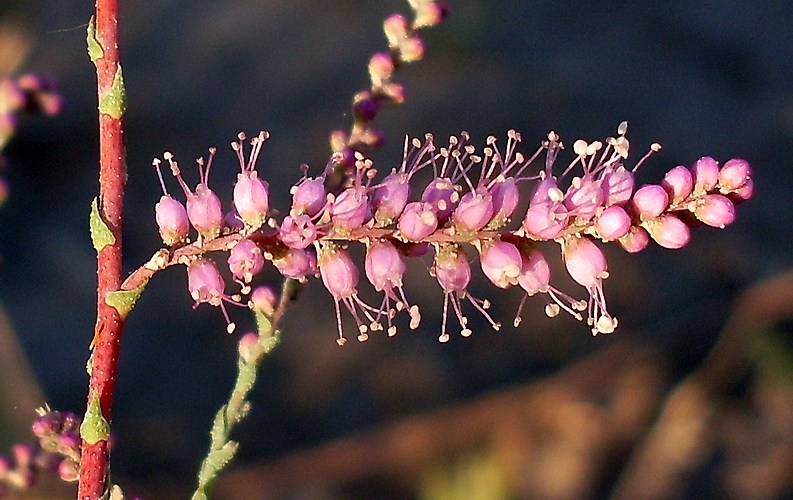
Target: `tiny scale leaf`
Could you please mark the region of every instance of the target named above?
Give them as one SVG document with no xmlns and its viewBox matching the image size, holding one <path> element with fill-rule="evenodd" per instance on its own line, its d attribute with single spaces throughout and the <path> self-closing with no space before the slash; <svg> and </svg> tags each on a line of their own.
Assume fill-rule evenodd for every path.
<svg viewBox="0 0 793 500">
<path fill-rule="evenodd" d="M 88 24 L 87 33 L 87 51 L 90 59 L 94 65 L 96 65 L 96 61 L 104 56 L 103 50 L 96 37 L 96 29 L 94 16 L 91 16 Z"/>
<path fill-rule="evenodd" d="M 108 293 L 105 299 L 105 303 L 117 310 L 122 320 L 126 318 L 130 311 L 133 309 L 136 302 L 146 286 L 147 282 L 144 282 L 136 288 L 132 290 L 119 290 Z"/>
<path fill-rule="evenodd" d="M 110 426 L 107 420 L 103 417 L 100 403 L 98 395 L 95 392 L 86 411 L 85 417 L 80 427 L 80 436 L 88 443 L 93 445 L 100 441 L 105 441 L 109 439 L 110 435 Z"/>
<path fill-rule="evenodd" d="M 124 114 L 126 110 L 126 97 L 121 65 L 119 65 L 115 74 L 111 88 L 105 95 L 101 96 L 99 104 L 99 110 L 102 114 L 106 114 L 115 119 L 120 119 Z"/>
<path fill-rule="evenodd" d="M 92 242 L 95 249 L 98 253 L 106 246 L 114 244 L 116 240 L 110 229 L 100 215 L 98 208 L 98 202 L 97 198 L 94 198 L 91 205 L 90 224 L 90 230 Z"/>
</svg>

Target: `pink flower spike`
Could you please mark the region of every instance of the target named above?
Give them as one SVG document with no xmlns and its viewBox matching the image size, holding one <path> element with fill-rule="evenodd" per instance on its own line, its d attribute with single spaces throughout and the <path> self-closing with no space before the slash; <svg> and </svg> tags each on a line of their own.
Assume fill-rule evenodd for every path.
<svg viewBox="0 0 793 500">
<path fill-rule="evenodd" d="M 235 281 L 243 285 L 243 289 L 242 294 L 247 293 L 248 289 L 247 285 L 252 281 L 254 275 L 258 274 L 263 268 L 265 260 L 262 254 L 262 250 L 250 239 L 242 239 L 229 251 L 228 264 L 229 268 L 233 275 Z"/>
<path fill-rule="evenodd" d="M 667 192 L 670 198 L 672 204 L 679 204 L 689 197 L 693 189 L 694 182 L 693 175 L 689 169 L 681 165 L 673 168 L 665 174 L 664 178 L 660 184 Z"/>
<path fill-rule="evenodd" d="M 694 194 L 700 194 L 707 193 L 716 187 L 719 181 L 719 167 L 717 161 L 710 157 L 701 157 L 694 165 L 691 170 L 694 178 Z"/>
<path fill-rule="evenodd" d="M 634 194 L 632 201 L 632 210 L 644 221 L 654 219 L 664 212 L 669 206 L 669 196 L 664 188 L 659 185 L 645 185 L 638 189 Z"/>
<path fill-rule="evenodd" d="M 267 286 L 259 286 L 252 291 L 248 305 L 251 308 L 263 312 L 266 316 L 271 316 L 275 313 L 278 303 L 278 298 L 274 290 Z"/>
<path fill-rule="evenodd" d="M 508 288 L 518 284 L 518 278 L 521 272 L 522 263 L 522 259 L 517 247 L 511 243 L 499 240 L 495 240 L 486 242 L 481 245 L 480 262 L 483 272 L 488 279 L 499 288 Z"/>
<path fill-rule="evenodd" d="M 719 172 L 719 188 L 721 193 L 725 194 L 733 192 L 744 186 L 747 182 L 751 180 L 752 170 L 747 161 L 740 159 L 731 159 L 724 164 Z"/>
<path fill-rule="evenodd" d="M 194 260 L 190 263 L 187 269 L 188 279 L 188 289 L 192 298 L 195 302 L 193 308 L 197 307 L 200 303 L 207 303 L 213 306 L 220 308 L 227 323 L 227 332 L 232 333 L 235 328 L 235 324 L 231 322 L 224 304 L 226 301 L 240 306 L 239 301 L 236 297 L 230 297 L 224 293 L 225 283 L 216 266 L 213 261 L 202 257 Z"/>
<path fill-rule="evenodd" d="M 725 196 L 717 194 L 704 195 L 703 199 L 698 201 L 693 212 L 697 219 L 710 226 L 719 228 L 723 228 L 732 223 L 735 219 L 735 208 L 733 203 Z"/>
<path fill-rule="evenodd" d="M 612 205 L 603 211 L 596 219 L 594 227 L 599 237 L 605 241 L 612 241 L 621 238 L 627 234 L 631 227 L 631 221 L 630 217 L 624 209 L 617 205 Z"/>
<path fill-rule="evenodd" d="M 398 225 L 399 232 L 407 239 L 413 241 L 420 241 L 434 232 L 438 226 L 438 219 L 433 207 L 430 203 L 418 202 L 412 202 L 407 204 L 399 218 Z"/>
<path fill-rule="evenodd" d="M 607 262 L 603 253 L 592 241 L 584 237 L 573 237 L 563 241 L 563 254 L 565 265 L 570 276 L 577 282 L 586 288 L 590 295 L 587 308 L 587 322 L 592 328 L 592 335 L 613 333 L 617 326 L 617 319 L 613 317 L 607 312 L 605 296 L 603 292 L 602 281 L 608 277 Z"/>
<path fill-rule="evenodd" d="M 623 249 L 629 253 L 637 253 L 643 250 L 648 246 L 650 237 L 646 229 L 640 226 L 631 226 L 628 233 L 619 239 L 618 242 Z"/>
<path fill-rule="evenodd" d="M 643 226 L 648 232 L 652 239 L 662 247 L 670 249 L 677 249 L 686 245 L 690 239 L 690 230 L 688 226 L 677 217 L 671 214 L 665 214 L 656 219 L 650 221 L 646 221 Z"/>
</svg>

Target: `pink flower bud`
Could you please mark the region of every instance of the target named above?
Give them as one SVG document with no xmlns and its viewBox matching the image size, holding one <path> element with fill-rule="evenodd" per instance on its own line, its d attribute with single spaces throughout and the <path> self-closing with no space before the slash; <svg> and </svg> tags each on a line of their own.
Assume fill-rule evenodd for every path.
<svg viewBox="0 0 793 500">
<path fill-rule="evenodd" d="M 631 227 L 631 221 L 630 217 L 624 209 L 617 205 L 612 205 L 603 211 L 597 218 L 594 226 L 600 238 L 606 241 L 612 241 L 621 238 L 627 234 Z"/>
<path fill-rule="evenodd" d="M 715 188 L 719 180 L 719 167 L 717 161 L 710 157 L 701 157 L 691 169 L 694 180 L 694 192 L 698 194 L 708 192 Z"/>
<path fill-rule="evenodd" d="M 238 343 L 238 351 L 241 359 L 246 363 L 250 363 L 256 359 L 258 348 L 259 335 L 253 332 L 249 332 L 241 337 Z"/>
<path fill-rule="evenodd" d="M 507 224 L 510 220 L 520 200 L 520 194 L 513 177 L 504 178 L 500 177 L 489 187 L 492 196 L 494 215 L 487 228 L 493 230 L 500 228 Z"/>
<path fill-rule="evenodd" d="M 421 197 L 421 202 L 432 203 L 439 225 L 446 222 L 459 203 L 460 199 L 458 190 L 449 178 L 436 178 L 426 187 Z"/>
<path fill-rule="evenodd" d="M 690 230 L 688 226 L 677 217 L 671 214 L 665 214 L 658 218 L 644 223 L 644 226 L 650 235 L 660 246 L 670 249 L 677 249 L 686 245 L 690 239 Z"/>
<path fill-rule="evenodd" d="M 357 293 L 356 289 L 359 277 L 358 270 L 347 251 L 335 245 L 328 245 L 320 252 L 318 263 L 321 277 L 324 284 L 327 289 L 335 299 L 339 299 L 348 298 Z"/>
<path fill-rule="evenodd" d="M 754 188 L 754 184 L 753 179 L 750 179 L 739 188 L 732 192 L 728 194 L 728 198 L 736 205 L 740 204 L 749 199 L 753 196 Z"/>
<path fill-rule="evenodd" d="M 377 186 L 372 197 L 372 205 L 375 220 L 379 226 L 388 226 L 398 219 L 405 207 L 410 193 L 409 180 L 409 175 L 400 171 L 395 171 L 388 175 L 381 184 Z"/>
<path fill-rule="evenodd" d="M 79 477 L 79 473 L 80 465 L 74 461 L 70 459 L 63 459 L 58 465 L 58 474 L 61 479 L 66 482 L 74 482 L 78 481 Z"/>
<path fill-rule="evenodd" d="M 284 218 L 279 229 L 279 239 L 286 245 L 292 248 L 303 249 L 309 246 L 316 240 L 318 233 L 317 227 L 308 215 L 299 215 L 295 217 L 289 215 Z"/>
<path fill-rule="evenodd" d="M 456 245 L 447 245 L 440 248 L 436 253 L 434 269 L 436 278 L 445 292 L 449 293 L 454 292 L 461 292 L 465 290 L 470 282 L 471 276 L 471 269 L 465 253 Z"/>
<path fill-rule="evenodd" d="M 604 199 L 603 191 L 600 186 L 600 182 L 593 179 L 589 173 L 583 177 L 575 177 L 572 182 L 565 195 L 564 204 L 570 214 L 583 219 L 589 219 L 594 216 L 599 208 L 603 205 Z"/>
<path fill-rule="evenodd" d="M 418 202 L 412 202 L 407 204 L 398 221 L 398 228 L 401 234 L 411 241 L 420 241 L 434 232 L 438 226 L 438 219 L 433 207 L 430 203 Z"/>
<path fill-rule="evenodd" d="M 492 196 L 484 190 L 478 190 L 475 192 L 469 192 L 463 195 L 458 205 L 452 215 L 452 222 L 455 228 L 460 232 L 464 234 L 472 234 L 486 226 L 493 216 L 493 209 Z"/>
<path fill-rule="evenodd" d="M 423 41 L 419 36 L 414 36 L 402 39 L 398 47 L 400 57 L 403 62 L 414 62 L 422 59 L 425 50 Z"/>
<path fill-rule="evenodd" d="M 606 206 L 617 205 L 623 206 L 630 200 L 633 193 L 634 185 L 634 174 L 620 166 L 615 169 L 604 172 L 601 182 L 601 189 L 603 190 L 605 199 L 603 204 Z"/>
<path fill-rule="evenodd" d="M 386 19 L 383 26 L 384 31 L 390 48 L 395 48 L 400 42 L 403 39 L 407 36 L 409 24 L 408 20 L 400 14 L 393 14 Z"/>
<path fill-rule="evenodd" d="M 327 202 L 326 190 L 323 178 L 305 178 L 290 189 L 293 198 L 291 210 L 291 215 L 295 216 L 304 214 L 313 217 L 321 211 L 325 206 Z"/>
<path fill-rule="evenodd" d="M 394 70 L 394 66 L 392 58 L 390 54 L 385 52 L 381 52 L 373 55 L 369 62 L 368 69 L 373 86 L 373 87 L 377 88 L 390 79 Z"/>
<path fill-rule="evenodd" d="M 499 240 L 482 243 L 482 249 L 480 253 L 480 263 L 485 276 L 494 284 L 500 288 L 506 288 L 518 284 L 518 278 L 521 273 L 522 263 L 521 255 L 516 246 L 510 243 Z"/>
<path fill-rule="evenodd" d="M 669 204 L 669 197 L 665 189 L 659 185 L 645 185 L 638 189 L 634 194 L 632 201 L 632 207 L 634 212 L 639 216 L 641 220 L 650 220 L 656 218 L 668 208 Z"/>
<path fill-rule="evenodd" d="M 283 276 L 300 281 L 305 281 L 306 276 L 315 272 L 317 267 L 317 259 L 312 248 L 304 249 L 289 248 L 285 254 L 272 260 L 273 264 Z"/>
<path fill-rule="evenodd" d="M 206 303 L 220 308 L 226 320 L 228 333 L 232 333 L 236 326 L 230 320 L 224 305 L 224 301 L 237 303 L 224 293 L 225 283 L 214 262 L 206 258 L 201 257 L 196 259 L 190 263 L 187 269 L 188 279 L 188 289 L 192 298 L 195 302 L 193 307 L 197 307 L 200 303 Z"/>
<path fill-rule="evenodd" d="M 527 212 L 523 222 L 523 227 L 527 233 L 540 240 L 548 240 L 558 238 L 567 226 L 570 218 L 567 210 L 563 204 L 559 203 L 554 203 L 547 202 L 532 205 Z"/>
<path fill-rule="evenodd" d="M 187 212 L 183 204 L 169 196 L 164 195 L 156 205 L 155 209 L 156 215 L 156 220 L 162 240 L 168 246 L 179 246 L 185 243 L 187 239 L 189 231 L 189 224 Z"/>
<path fill-rule="evenodd" d="M 365 261 L 365 272 L 368 279 L 376 291 L 381 291 L 402 286 L 402 280 L 406 267 L 394 245 L 386 240 L 374 240 L 368 246 Z"/>
<path fill-rule="evenodd" d="M 671 200 L 671 204 L 677 204 L 688 198 L 692 191 L 694 182 L 692 173 L 689 169 L 681 165 L 673 168 L 665 174 L 664 178 L 660 185 L 665 188 Z"/>
<path fill-rule="evenodd" d="M 648 233 L 643 227 L 637 226 L 631 226 L 628 233 L 619 239 L 618 241 L 621 247 L 626 251 L 630 253 L 636 253 L 645 249 L 649 243 L 650 238 Z"/>
<path fill-rule="evenodd" d="M 265 315 L 270 316 L 275 312 L 278 302 L 278 298 L 272 288 L 265 286 L 259 286 L 253 290 L 250 296 L 249 307 L 263 312 Z"/>
<path fill-rule="evenodd" d="M 251 228 L 257 229 L 263 225 L 266 220 L 269 207 L 269 203 L 268 184 L 257 177 L 257 172 L 254 170 L 238 174 L 237 181 L 233 190 L 233 203 L 242 221 Z"/>
<path fill-rule="evenodd" d="M 187 214 L 190 222 L 200 235 L 208 239 L 214 238 L 219 234 L 224 222 L 224 217 L 220 200 L 214 192 L 204 184 L 199 184 L 196 188 L 196 194 L 189 193 L 187 197 Z"/>
<path fill-rule="evenodd" d="M 606 259 L 602 251 L 590 240 L 584 237 L 567 239 L 566 241 L 563 254 L 565 265 L 569 274 L 573 280 L 585 287 L 590 288 L 597 288 L 600 284 L 602 280 L 608 276 Z"/>
<path fill-rule="evenodd" d="M 723 228 L 732 223 L 735 219 L 735 211 L 734 204 L 725 196 L 717 194 L 704 195 L 704 198 L 698 202 L 693 213 L 697 219 L 710 226 L 714 227 Z"/>
<path fill-rule="evenodd" d="M 547 293 L 550 288 L 550 267 L 540 249 L 530 249 L 528 255 L 523 254 L 521 272 L 518 278 L 518 284 L 531 296 L 537 293 Z"/>
<path fill-rule="evenodd" d="M 342 192 L 331 205 L 330 211 L 334 229 L 344 234 L 348 233 L 364 224 L 370 218 L 368 203 L 368 197 L 365 193 L 365 188 L 361 187 L 351 187 Z"/>
<path fill-rule="evenodd" d="M 263 268 L 265 260 L 262 254 L 262 250 L 254 242 L 249 239 L 242 239 L 229 251 L 228 264 L 229 268 L 237 282 L 247 284 L 251 282 L 254 275 L 258 274 Z"/>
<path fill-rule="evenodd" d="M 724 164 L 719 172 L 719 188 L 723 195 L 737 190 L 746 184 L 751 179 L 752 173 L 751 168 L 746 160 L 738 159 L 731 159 Z"/>
</svg>

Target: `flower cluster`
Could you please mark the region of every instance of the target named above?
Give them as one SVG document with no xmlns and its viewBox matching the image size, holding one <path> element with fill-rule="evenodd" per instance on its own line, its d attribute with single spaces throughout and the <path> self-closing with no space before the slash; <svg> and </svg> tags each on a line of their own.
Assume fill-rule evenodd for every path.
<svg viewBox="0 0 793 500">
<path fill-rule="evenodd" d="M 15 133 L 19 114 L 27 112 L 37 114 L 42 113 L 49 116 L 57 114 L 62 106 L 62 97 L 55 91 L 53 82 L 40 76 L 30 74 L 26 74 L 17 77 L 0 80 L 0 153 Z M 0 178 L 0 206 L 8 196 L 9 189 L 4 179 Z M 4 166 L 4 159 L 0 154 L 0 171 Z"/>
<path fill-rule="evenodd" d="M 56 471 L 62 480 L 72 482 L 77 481 L 79 470 L 81 439 L 79 434 L 80 418 L 70 412 L 57 412 L 45 407 L 38 410 L 39 416 L 32 425 L 33 434 L 39 439 L 39 447 L 24 443 L 18 443 L 13 446 L 10 457 L 0 456 L 0 496 L 8 489 L 19 491 L 28 489 L 35 484 L 40 471 Z"/>
<path fill-rule="evenodd" d="M 444 294 L 441 342 L 448 341 L 447 318 L 452 310 L 464 337 L 470 335 L 464 301 L 484 316 L 496 331 L 501 325 L 488 314 L 489 300 L 474 297 L 468 290 L 473 273 L 469 253 L 476 252 L 483 275 L 498 288 L 521 287 L 527 297 L 540 293 L 546 298 L 546 314 L 553 317 L 563 310 L 588 324 L 593 335 L 612 333 L 618 320 L 609 313 L 602 283 L 609 275 L 607 261 L 598 243 L 614 242 L 630 253 L 644 249 L 651 239 L 666 248 L 680 248 L 688 242 L 691 228 L 703 224 L 723 229 L 735 219 L 735 205 L 752 196 L 751 170 L 746 160 L 732 159 L 720 166 L 713 158 L 702 157 L 690 169 L 679 165 L 668 172 L 660 184 L 635 187 L 634 173 L 640 164 L 661 146 L 656 144 L 632 169 L 624 165 L 630 149 L 624 122 L 615 137 L 589 143 L 579 139 L 572 146 L 575 157 L 558 176 L 553 173 L 557 157 L 564 146 L 553 131 L 529 159 L 517 150 L 521 135 L 510 130 L 503 150 L 492 135 L 479 153 L 464 132 L 439 148 L 430 134 L 421 139 L 406 140 L 402 162 L 380 180 L 371 160 L 356 152 L 353 170 L 338 190 L 328 186 L 340 153 L 335 154 L 321 176 L 304 175 L 291 189 L 292 207 L 280 221 L 269 217 L 269 185 L 258 176 L 255 164 L 267 135 L 264 131 L 252 140 L 248 160 L 243 156 L 244 135 L 231 145 L 237 154 L 241 172 L 233 189 L 233 209 L 224 215 L 219 199 L 209 187 L 209 175 L 214 149 L 206 163 L 199 159 L 200 182 L 194 192 L 187 186 L 172 155 L 164 156 L 185 194 L 185 205 L 165 192 L 155 210 L 160 233 L 166 245 L 176 248 L 190 243 L 190 225 L 198 237 L 181 259 L 188 269 L 188 288 L 196 304 L 205 303 L 220 307 L 233 331 L 224 303 L 242 304 L 242 297 L 250 292 L 250 283 L 269 260 L 284 277 L 305 282 L 311 276 L 319 277 L 334 300 L 340 345 L 345 342 L 341 315 L 346 310 L 356 323 L 358 340 L 366 340 L 370 333 L 384 330 L 390 335 L 397 334 L 396 315 L 405 310 L 411 330 L 421 323 L 419 306 L 408 301 L 403 286 L 407 258 L 423 258 Z M 588 299 L 575 299 L 552 286 L 545 245 L 556 243 L 569 276 L 586 290 Z M 365 246 L 364 273 L 372 288 L 383 295 L 380 304 L 369 304 L 358 295 L 360 272 L 347 247 L 354 243 Z M 229 296 L 217 264 L 203 252 L 228 249 L 227 265 L 241 292 Z M 418 191 L 411 181 L 422 171 L 431 171 L 432 179 Z M 525 213 L 515 216 L 524 195 L 528 204 Z M 544 156 L 539 172 L 529 172 L 530 166 Z M 521 321 L 522 301 L 514 325 Z"/>
</svg>

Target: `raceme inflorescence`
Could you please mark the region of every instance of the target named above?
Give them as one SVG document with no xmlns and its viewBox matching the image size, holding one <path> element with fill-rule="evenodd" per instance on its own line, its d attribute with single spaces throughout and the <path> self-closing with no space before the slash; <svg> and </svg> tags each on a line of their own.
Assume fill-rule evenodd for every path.
<svg viewBox="0 0 793 500">
<path fill-rule="evenodd" d="M 262 131 L 250 141 L 251 151 L 246 159 L 244 133 L 232 145 L 241 167 L 233 191 L 233 207 L 226 213 L 209 185 L 209 173 L 215 150 L 199 162 L 200 183 L 191 191 L 171 153 L 163 157 L 184 192 L 186 204 L 170 196 L 160 175 L 164 193 L 155 210 L 159 231 L 171 254 L 182 251 L 177 262 L 187 266 L 189 291 L 196 305 L 206 303 L 221 308 L 232 333 L 234 326 L 224 305 L 243 304 L 254 277 L 269 261 L 284 277 L 302 282 L 311 277 L 320 277 L 335 304 L 339 344 L 344 344 L 343 309 L 353 318 L 360 342 L 375 332 L 397 333 L 396 317 L 403 311 L 412 330 L 421 324 L 420 305 L 411 302 L 404 291 L 405 259 L 422 258 L 443 292 L 443 318 L 439 341 L 448 342 L 447 324 L 451 309 L 464 337 L 472 334 L 464 308 L 473 307 L 498 331 L 502 324 L 490 316 L 488 299 L 474 297 L 468 290 L 474 270 L 468 253 L 476 253 L 483 276 L 498 288 L 520 287 L 525 294 L 513 323 L 518 326 L 525 298 L 541 293 L 546 301 L 545 313 L 552 317 L 563 311 L 588 324 L 593 335 L 613 333 L 619 321 L 608 312 L 603 283 L 610 273 L 600 243 L 614 243 L 630 253 L 642 251 L 651 239 L 664 248 L 680 248 L 689 241 L 691 228 L 703 225 L 722 228 L 735 220 L 735 206 L 751 197 L 754 187 L 748 162 L 734 158 L 721 165 L 711 157 L 700 158 L 691 168 L 676 166 L 657 184 L 635 187 L 635 171 L 660 145 L 656 144 L 632 167 L 625 165 L 630 149 L 624 121 L 613 138 L 589 143 L 580 139 L 572 144 L 574 159 L 558 173 L 557 156 L 565 148 L 558 135 L 552 131 L 530 158 L 517 151 L 522 136 L 510 130 L 503 148 L 492 135 L 479 151 L 464 132 L 439 147 L 430 133 L 422 139 L 406 139 L 401 165 L 380 177 L 372 161 L 359 152 L 352 156 L 335 153 L 321 175 L 312 178 L 305 174 L 291 189 L 292 207 L 280 220 L 271 216 L 268 184 L 260 176 L 255 164 L 268 134 Z M 546 247 L 541 242 L 555 242 L 569 276 L 586 290 L 588 298 L 578 300 L 552 286 Z M 365 247 L 363 270 L 369 284 L 382 296 L 380 303 L 369 304 L 359 296 L 360 268 L 347 248 L 355 243 Z M 219 250 L 228 251 L 227 266 L 240 291 L 229 295 L 217 262 L 204 254 Z M 420 186 L 417 180 L 424 171 L 430 172 L 432 180 Z M 330 180 L 339 170 L 348 172 L 342 183 Z M 163 162 L 154 160 L 158 173 Z M 190 226 L 197 232 L 192 243 Z"/>
</svg>

